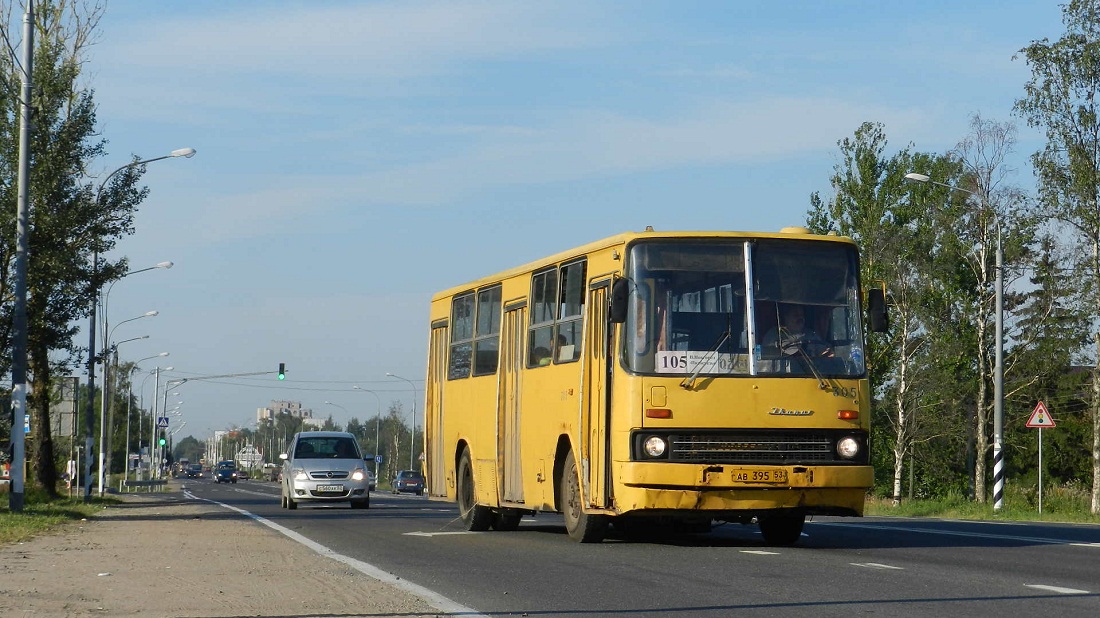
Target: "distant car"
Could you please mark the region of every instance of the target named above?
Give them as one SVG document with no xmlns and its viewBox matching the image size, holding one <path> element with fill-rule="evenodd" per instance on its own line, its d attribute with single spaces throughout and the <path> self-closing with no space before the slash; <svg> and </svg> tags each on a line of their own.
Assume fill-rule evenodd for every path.
<svg viewBox="0 0 1100 618">
<path fill-rule="evenodd" d="M 247 469 L 238 469 L 237 471 L 239 480 L 240 479 L 249 479 L 250 477 L 249 473 Z"/>
<path fill-rule="evenodd" d="M 425 487 L 425 479 L 421 473 L 413 470 L 403 470 L 398 472 L 392 483 L 392 493 L 396 494 L 401 493 L 414 493 L 419 496 L 422 495 Z"/>
<path fill-rule="evenodd" d="M 218 483 L 226 482 L 229 483 L 236 483 L 238 479 L 238 472 L 235 467 L 227 466 L 219 466 L 215 469 L 214 476 L 214 480 Z"/>
<path fill-rule="evenodd" d="M 368 471 L 368 491 L 376 491 L 376 476 L 374 472 Z"/>
<path fill-rule="evenodd" d="M 202 478 L 204 475 L 203 470 L 203 466 L 200 464 L 190 464 L 186 469 L 186 478 Z"/>
<path fill-rule="evenodd" d="M 356 439 L 351 433 L 327 431 L 307 431 L 296 434 L 292 439 L 287 453 L 280 454 L 283 464 L 281 486 L 281 507 L 295 510 L 300 502 L 349 502 L 352 508 L 369 508 L 368 472 Z"/>
</svg>

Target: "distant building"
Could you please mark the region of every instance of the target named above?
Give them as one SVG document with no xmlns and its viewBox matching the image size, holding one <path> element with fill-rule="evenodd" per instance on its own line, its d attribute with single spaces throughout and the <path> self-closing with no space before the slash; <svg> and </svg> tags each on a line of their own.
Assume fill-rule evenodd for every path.
<svg viewBox="0 0 1100 618">
<path fill-rule="evenodd" d="M 315 429 L 323 426 L 323 420 L 313 419 L 313 409 L 303 408 L 301 402 L 287 401 L 279 401 L 273 400 L 268 407 L 257 409 L 257 422 L 272 421 L 280 414 L 287 414 L 295 418 L 300 418 L 307 429 Z"/>
</svg>

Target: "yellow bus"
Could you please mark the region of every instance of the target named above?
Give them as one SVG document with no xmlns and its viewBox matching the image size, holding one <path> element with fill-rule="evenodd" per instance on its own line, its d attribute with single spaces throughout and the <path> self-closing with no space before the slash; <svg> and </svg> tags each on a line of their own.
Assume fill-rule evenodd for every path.
<svg viewBox="0 0 1100 618">
<path fill-rule="evenodd" d="M 757 523 L 767 544 L 791 544 L 799 539 L 807 514 L 861 516 L 873 475 L 868 450 L 870 395 L 864 355 L 864 331 L 886 329 L 884 290 L 868 290 L 865 327 L 857 246 L 847 237 L 812 235 L 804 228 L 785 228 L 778 233 L 710 232 L 656 232 L 649 228 L 642 232 L 621 234 L 440 292 L 432 297 L 425 416 L 425 471 L 429 497 L 457 502 L 466 530 L 513 530 L 527 513 L 562 512 L 569 537 L 580 542 L 601 542 L 610 526 L 627 531 L 662 529 L 709 531 L 714 522 Z"/>
</svg>

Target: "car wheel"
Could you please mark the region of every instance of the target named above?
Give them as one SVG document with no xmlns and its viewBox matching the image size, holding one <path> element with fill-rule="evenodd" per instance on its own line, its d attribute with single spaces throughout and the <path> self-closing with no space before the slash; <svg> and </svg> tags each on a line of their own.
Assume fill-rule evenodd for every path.
<svg viewBox="0 0 1100 618">
<path fill-rule="evenodd" d="M 351 500 L 351 509 L 369 509 L 370 500 L 369 502 L 369 495 L 367 498 L 359 500 Z"/>
<path fill-rule="evenodd" d="M 287 509 L 294 510 L 298 508 L 298 505 L 292 496 L 287 496 Z"/>
<path fill-rule="evenodd" d="M 568 534 L 573 540 L 583 543 L 597 543 L 602 541 L 606 533 L 609 522 L 609 517 L 605 515 L 598 515 L 585 513 L 581 493 L 578 467 L 571 450 L 566 453 L 565 463 L 561 479 L 560 492 L 561 503 L 559 507 L 563 513 Z"/>
<path fill-rule="evenodd" d="M 458 468 L 457 491 L 458 505 L 461 517 L 467 530 L 472 531 L 484 531 L 489 529 L 493 519 L 493 514 L 489 508 L 476 503 L 475 486 L 469 449 L 465 448 L 461 456 Z"/>
<path fill-rule="evenodd" d="M 232 483 L 235 484 L 237 483 L 237 480 L 232 480 Z"/>
</svg>

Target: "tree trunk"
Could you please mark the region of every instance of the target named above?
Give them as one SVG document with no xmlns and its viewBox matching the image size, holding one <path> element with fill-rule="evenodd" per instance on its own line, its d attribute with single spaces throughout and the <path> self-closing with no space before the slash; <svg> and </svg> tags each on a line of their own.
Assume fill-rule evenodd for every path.
<svg viewBox="0 0 1100 618">
<path fill-rule="evenodd" d="M 1100 331 L 1094 334 L 1097 351 L 1097 364 L 1093 371 L 1092 382 L 1092 400 L 1090 408 L 1092 423 L 1092 485 L 1090 513 L 1094 515 L 1100 514 Z"/>
<path fill-rule="evenodd" d="M 986 503 L 986 456 L 988 448 L 988 436 L 986 430 L 988 419 L 987 399 L 989 371 L 988 356 L 988 349 L 985 345 L 988 329 L 984 313 L 980 309 L 977 321 L 978 333 L 978 352 L 977 357 L 979 368 L 978 387 L 975 405 L 974 442 L 974 499 L 980 503 Z M 984 300 L 979 306 L 984 307 Z"/>
<path fill-rule="evenodd" d="M 32 471 L 36 486 L 43 490 L 52 498 L 58 498 L 57 488 L 58 478 L 55 460 L 49 411 L 50 404 L 51 378 L 48 360 L 48 351 L 33 343 L 29 348 L 32 373 L 34 377 L 31 401 L 31 410 L 35 441 L 33 453 Z"/>
</svg>

